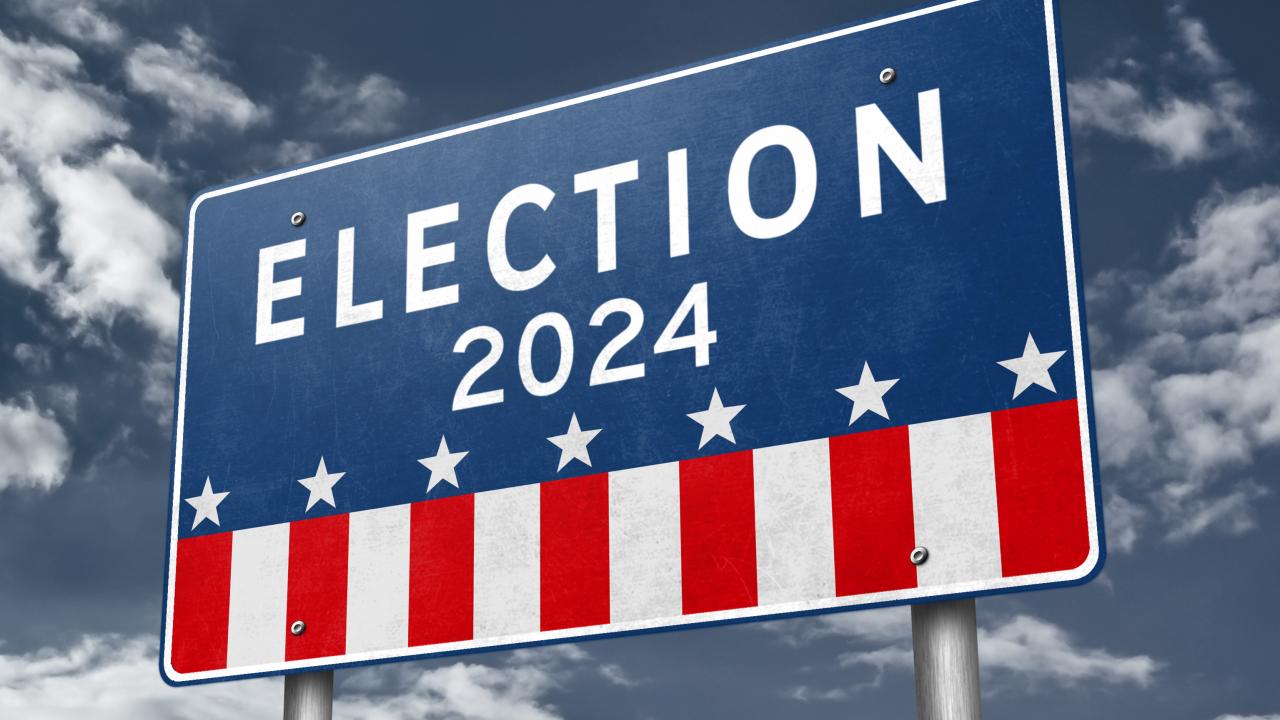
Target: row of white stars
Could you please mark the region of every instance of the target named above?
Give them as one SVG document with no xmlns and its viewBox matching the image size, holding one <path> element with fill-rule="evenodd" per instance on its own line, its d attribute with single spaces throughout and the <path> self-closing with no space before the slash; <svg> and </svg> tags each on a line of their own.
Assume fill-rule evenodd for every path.
<svg viewBox="0 0 1280 720">
<path fill-rule="evenodd" d="M 1017 375 L 1013 399 L 1035 384 L 1056 393 L 1049 369 L 1066 351 L 1042 353 L 1029 333 L 1022 356 L 997 362 L 1001 366 Z M 883 398 L 900 379 L 875 379 L 868 362 L 864 363 L 859 383 L 835 390 L 853 403 L 849 422 L 850 426 L 868 412 L 890 419 Z M 699 450 L 718 436 L 736 445 L 731 423 L 747 405 L 724 406 L 717 388 L 714 389 L 707 409 L 686 414 L 701 426 Z M 591 467 L 588 445 L 603 429 L 582 429 L 574 412 L 565 433 L 548 437 L 548 441 L 560 449 L 557 473 L 574 460 Z M 430 473 L 427 490 L 428 495 L 441 481 L 458 488 L 457 467 L 470 451 L 451 451 L 443 434 L 436 455 L 418 460 Z M 309 491 L 306 512 L 322 501 L 336 508 L 332 487 L 344 476 L 344 472 L 329 472 L 321 456 L 315 475 L 297 480 Z M 206 519 L 219 526 L 218 505 L 229 495 L 229 491 L 213 492 L 208 476 L 202 494 L 184 500 L 197 510 L 192 530 Z"/>
</svg>

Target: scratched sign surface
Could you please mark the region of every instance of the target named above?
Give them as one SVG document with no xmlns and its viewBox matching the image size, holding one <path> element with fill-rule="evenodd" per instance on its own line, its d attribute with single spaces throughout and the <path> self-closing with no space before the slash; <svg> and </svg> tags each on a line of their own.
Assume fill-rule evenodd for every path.
<svg viewBox="0 0 1280 720">
<path fill-rule="evenodd" d="M 189 682 L 1082 581 L 1099 568 L 1101 553 L 1083 312 L 1071 212 L 1069 161 L 1053 6 L 1041 0 L 974 0 L 927 7 L 208 191 L 191 204 L 180 349 L 162 667 L 169 682 Z"/>
</svg>

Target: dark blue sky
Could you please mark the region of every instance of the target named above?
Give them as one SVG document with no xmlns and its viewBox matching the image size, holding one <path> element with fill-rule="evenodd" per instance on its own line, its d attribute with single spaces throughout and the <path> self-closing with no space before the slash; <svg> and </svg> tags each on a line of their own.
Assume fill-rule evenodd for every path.
<svg viewBox="0 0 1280 720">
<path fill-rule="evenodd" d="M 278 713 L 278 680 L 170 690 L 155 669 L 164 534 L 179 240 L 186 198 L 202 187 L 906 7 L 903 2 L 473 3 L 452 6 L 288 3 L 182 4 L 16 0 L 0 6 L 0 717 L 235 717 Z M 1110 556 L 1103 577 L 1085 587 L 980 600 L 985 713 L 991 718 L 1280 716 L 1274 669 L 1280 627 L 1271 619 L 1280 543 L 1274 472 L 1280 449 L 1280 192 L 1275 160 L 1277 83 L 1271 34 L 1280 11 L 1266 3 L 1064 1 L 1061 8 L 1091 340 Z M 602 641 L 532 652 L 500 653 L 339 673 L 339 713 L 350 717 L 595 717 L 907 717 L 913 708 L 908 625 L 901 609 Z"/>
</svg>

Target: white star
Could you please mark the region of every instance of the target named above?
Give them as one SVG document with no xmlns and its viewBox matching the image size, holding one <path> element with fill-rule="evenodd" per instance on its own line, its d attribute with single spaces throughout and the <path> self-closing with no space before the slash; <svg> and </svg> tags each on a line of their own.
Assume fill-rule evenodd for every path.
<svg viewBox="0 0 1280 720">
<path fill-rule="evenodd" d="M 459 484 L 456 473 L 456 467 L 469 453 L 470 451 L 450 452 L 445 438 L 443 434 L 436 455 L 418 460 L 419 463 L 431 471 L 427 491 L 428 495 L 439 482 L 446 482 L 457 488 Z"/>
<path fill-rule="evenodd" d="M 557 472 L 562 469 L 571 461 L 576 459 L 591 467 L 591 462 L 587 446 L 602 429 L 582 430 L 574 412 L 565 434 L 549 437 L 548 441 L 560 448 L 561 452 Z"/>
<path fill-rule="evenodd" d="M 322 456 L 314 476 L 297 480 L 298 482 L 308 489 L 310 493 L 306 508 L 307 512 L 319 501 L 323 500 L 332 507 L 336 507 L 332 489 L 335 484 L 344 476 L 346 472 L 330 473 L 327 469 Z"/>
<path fill-rule="evenodd" d="M 707 410 L 689 413 L 688 417 L 700 424 L 702 428 L 699 449 L 703 448 L 710 440 L 717 436 L 722 437 L 732 443 L 736 444 L 731 425 L 731 422 L 746 405 L 724 406 L 718 393 L 718 388 L 713 388 L 713 393 Z"/>
<path fill-rule="evenodd" d="M 229 495 L 229 491 L 214 493 L 211 488 L 210 478 L 207 477 L 201 494 L 184 500 L 196 510 L 195 520 L 192 525 L 192 531 L 206 519 L 212 521 L 215 526 L 220 526 L 220 522 L 217 509 L 219 504 Z"/>
<path fill-rule="evenodd" d="M 836 391 L 853 402 L 849 423 L 850 427 L 859 418 L 869 410 L 885 419 L 889 419 L 889 415 L 884 403 L 883 397 L 898 381 L 898 379 L 876 380 L 873 375 L 868 363 L 865 362 L 858 385 L 837 388 Z"/>
<path fill-rule="evenodd" d="M 1029 332 L 1022 356 L 1006 360 L 998 361 L 999 365 L 1017 375 L 1013 398 L 1016 398 L 1033 384 L 1057 393 L 1048 369 L 1064 355 L 1065 351 L 1041 353 L 1038 348 L 1031 334 Z"/>
</svg>

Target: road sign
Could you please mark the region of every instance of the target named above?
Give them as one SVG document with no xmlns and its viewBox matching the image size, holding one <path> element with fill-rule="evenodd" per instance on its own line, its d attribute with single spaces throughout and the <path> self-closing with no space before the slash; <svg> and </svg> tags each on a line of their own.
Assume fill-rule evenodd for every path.
<svg viewBox="0 0 1280 720">
<path fill-rule="evenodd" d="M 1102 562 L 1086 354 L 1053 5 L 1037 0 L 971 0 L 927 7 L 210 190 L 191 204 L 181 336 L 162 669 L 170 683 L 209 680 L 1084 581 Z"/>
</svg>

